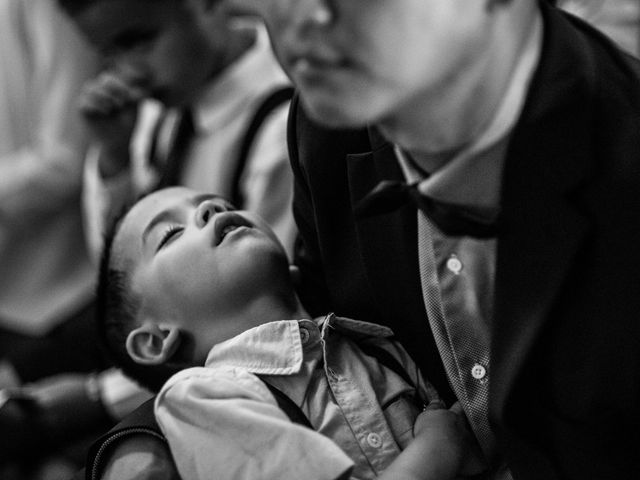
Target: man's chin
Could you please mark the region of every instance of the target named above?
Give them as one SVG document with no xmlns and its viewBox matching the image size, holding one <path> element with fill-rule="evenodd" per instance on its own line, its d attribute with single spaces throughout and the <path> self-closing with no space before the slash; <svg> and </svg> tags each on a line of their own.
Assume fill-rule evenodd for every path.
<svg viewBox="0 0 640 480">
<path fill-rule="evenodd" d="M 377 123 L 378 117 L 371 111 L 370 104 L 359 102 L 354 98 L 345 99 L 341 96 L 315 95 L 305 95 L 304 90 L 301 94 L 301 98 L 304 110 L 312 120 L 326 127 L 335 128 L 361 128 L 371 124 Z"/>
<path fill-rule="evenodd" d="M 303 106 L 305 111 L 312 120 L 327 127 L 334 128 L 360 128 L 372 123 L 366 114 L 362 109 L 354 108 L 350 108 L 350 104 L 337 101 L 320 99 L 314 99 L 306 100 L 304 93 L 301 96 Z"/>
</svg>

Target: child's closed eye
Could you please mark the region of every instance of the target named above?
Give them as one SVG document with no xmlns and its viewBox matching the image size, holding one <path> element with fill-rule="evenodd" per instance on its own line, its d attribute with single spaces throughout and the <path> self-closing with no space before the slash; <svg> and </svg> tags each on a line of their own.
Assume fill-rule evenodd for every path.
<svg viewBox="0 0 640 480">
<path fill-rule="evenodd" d="M 164 247 L 176 238 L 178 234 L 185 230 L 181 227 L 176 225 L 169 225 L 164 231 L 160 238 L 160 240 L 156 249 L 156 252 Z"/>
</svg>

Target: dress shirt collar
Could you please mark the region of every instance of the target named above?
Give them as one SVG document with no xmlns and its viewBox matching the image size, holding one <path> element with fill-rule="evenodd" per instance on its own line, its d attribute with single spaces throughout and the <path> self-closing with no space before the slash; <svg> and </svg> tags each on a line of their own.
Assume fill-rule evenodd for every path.
<svg viewBox="0 0 640 480">
<path fill-rule="evenodd" d="M 237 116 L 237 112 L 246 110 L 250 103 L 256 97 L 250 92 L 256 92 L 258 96 L 262 89 L 273 87 L 271 83 L 265 84 L 264 78 L 272 78 L 281 75 L 283 84 L 287 84 L 287 78 L 283 72 L 274 72 L 273 76 L 266 73 L 279 68 L 278 63 L 274 60 L 268 35 L 264 26 L 257 22 L 245 27 L 255 31 L 255 40 L 253 45 L 234 62 L 225 69 L 196 100 L 192 106 L 195 126 L 197 132 L 210 132 L 220 125 Z"/>
<path fill-rule="evenodd" d="M 322 341 L 328 341 L 332 330 L 354 339 L 373 337 L 390 337 L 394 334 L 389 328 L 379 325 L 340 317 L 330 314 L 325 317 L 320 317 L 313 320 L 286 320 L 271 322 L 250 329 L 226 341 L 216 345 L 212 348 L 205 363 L 205 367 L 215 367 L 226 366 L 243 368 L 252 373 L 264 375 L 293 375 L 300 372 L 304 359 L 304 351 L 312 348 Z"/>
<path fill-rule="evenodd" d="M 411 183 L 422 180 L 419 187 L 422 193 L 446 202 L 463 205 L 476 205 L 481 207 L 494 208 L 499 207 L 500 182 L 509 135 L 517 122 L 525 101 L 529 85 L 539 61 L 542 44 L 542 20 L 539 12 L 515 68 L 505 94 L 494 116 L 482 134 L 466 148 L 423 181 L 424 175 L 404 154 L 396 144 L 395 150 L 406 179 Z"/>
</svg>

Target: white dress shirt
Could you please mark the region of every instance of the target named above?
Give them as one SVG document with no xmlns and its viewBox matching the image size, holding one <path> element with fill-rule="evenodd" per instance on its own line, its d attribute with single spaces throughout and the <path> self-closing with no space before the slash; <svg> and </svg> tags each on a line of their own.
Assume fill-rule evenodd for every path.
<svg viewBox="0 0 640 480">
<path fill-rule="evenodd" d="M 333 480 L 352 467 L 352 479 L 376 479 L 413 439 L 413 424 L 422 407 L 415 397 L 417 387 L 423 400 L 428 401 L 438 397 L 433 388 L 423 382 L 414 363 L 401 346 L 392 340 L 393 331 L 383 326 L 330 315 L 314 320 L 286 320 L 266 323 L 212 347 L 204 367 L 189 368 L 175 375 L 164 385 L 155 402 L 156 418 L 168 441 L 181 478 L 194 480 L 208 478 L 282 480 L 286 479 Z M 264 382 L 270 382 L 303 411 L 314 430 L 292 423 L 278 406 Z M 359 347 L 365 343 L 370 343 L 391 355 L 412 379 L 412 386 Z"/>
<path fill-rule="evenodd" d="M 418 244 L 421 280 L 425 306 L 431 327 L 451 385 L 487 458 L 495 462 L 497 453 L 496 441 L 488 420 L 488 396 L 491 370 L 490 352 L 496 253 L 496 239 L 479 239 L 466 236 L 455 237 L 445 235 L 423 213 L 418 211 Z M 484 132 L 466 148 L 426 178 L 408 159 L 400 148 L 396 146 L 396 154 L 408 182 L 420 181 L 419 190 L 426 195 L 454 204 L 499 209 L 501 180 L 509 137 L 523 108 L 529 85 L 538 63 L 542 45 L 542 19 L 538 15 L 499 106 Z M 492 478 L 510 478 L 509 472 L 501 468 Z"/>
</svg>

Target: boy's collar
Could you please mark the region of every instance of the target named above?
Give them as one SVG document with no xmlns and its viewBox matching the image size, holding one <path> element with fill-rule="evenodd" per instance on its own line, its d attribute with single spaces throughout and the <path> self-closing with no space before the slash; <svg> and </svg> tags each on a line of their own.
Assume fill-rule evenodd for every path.
<svg viewBox="0 0 640 480">
<path fill-rule="evenodd" d="M 388 338 L 394 336 L 390 328 L 381 325 L 339 317 L 332 313 L 312 320 L 307 319 L 297 320 L 284 320 L 266 323 L 250 329 L 224 342 L 215 345 L 210 351 L 205 363 L 206 367 L 221 367 L 225 366 L 243 368 L 252 373 L 260 375 L 292 375 L 300 372 L 304 359 L 304 351 L 314 347 L 320 340 L 329 341 L 333 331 L 356 340 L 367 338 Z"/>
<path fill-rule="evenodd" d="M 251 27 L 245 27 L 255 29 L 255 40 L 252 46 L 215 78 L 211 80 L 191 106 L 197 131 L 207 132 L 236 117 L 239 111 L 247 110 L 248 102 L 261 95 L 262 90 L 273 88 L 274 80 L 280 77 L 284 86 L 288 81 L 286 75 L 281 70 L 272 52 L 266 28 L 261 23 L 257 23 Z"/>
</svg>

